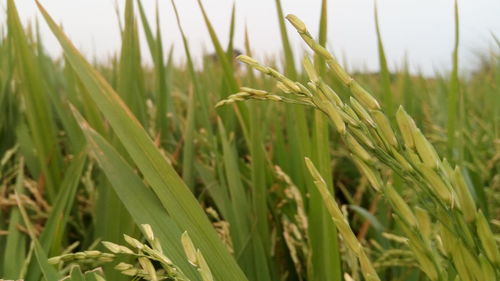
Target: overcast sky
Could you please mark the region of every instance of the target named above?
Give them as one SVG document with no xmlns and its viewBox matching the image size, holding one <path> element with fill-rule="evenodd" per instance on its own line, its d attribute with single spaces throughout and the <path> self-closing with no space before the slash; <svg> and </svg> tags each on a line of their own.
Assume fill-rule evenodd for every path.
<svg viewBox="0 0 500 281">
<path fill-rule="evenodd" d="M 407 57 L 413 71 L 421 70 L 427 74 L 432 74 L 435 70 L 444 71 L 449 70 L 454 39 L 453 0 L 379 0 L 378 5 L 380 25 L 390 68 L 394 69 L 402 64 L 404 58 Z M 120 48 L 117 18 L 114 7 L 116 2 L 121 9 L 125 0 L 40 0 L 56 21 L 62 23 L 67 34 L 86 55 L 105 59 Z M 373 11 L 374 1 L 370 0 L 329 0 L 329 14 L 328 47 L 351 69 L 377 70 L 378 60 Z M 493 34 L 500 38 L 500 0 L 459 0 L 460 28 L 460 56 L 462 69 L 471 69 L 477 62 L 477 53 L 484 52 L 494 46 Z M 257 58 L 280 54 L 281 46 L 275 3 L 271 0 L 235 0 L 237 14 L 236 18 L 237 24 L 235 46 L 242 49 L 245 23 L 248 27 L 252 49 Z M 196 0 L 176 0 L 182 23 L 190 42 L 190 46 L 195 57 L 199 58 L 204 50 L 212 51 L 212 47 Z M 227 43 L 232 0 L 202 0 L 209 16 L 223 44 Z M 178 61 L 182 60 L 183 51 L 172 8 L 169 0 L 159 0 L 163 36 L 166 47 L 175 44 L 175 56 Z M 316 35 L 319 18 L 320 0 L 282 0 L 284 12 L 296 14 L 306 23 L 311 31 Z M 25 23 L 37 17 L 37 11 L 33 0 L 17 0 L 18 9 Z M 45 24 L 41 20 L 42 34 L 45 45 L 50 53 L 56 56 L 60 53 L 60 48 Z M 294 31 L 289 26 L 288 30 L 295 52 L 302 52 L 305 48 Z M 143 0 L 142 3 L 153 21 L 156 0 Z M 0 0 L 1 9 L 5 9 L 6 0 Z M 5 23 L 5 13 L 0 13 L 0 21 Z M 149 54 L 144 47 L 143 54 L 147 62 Z"/>
</svg>

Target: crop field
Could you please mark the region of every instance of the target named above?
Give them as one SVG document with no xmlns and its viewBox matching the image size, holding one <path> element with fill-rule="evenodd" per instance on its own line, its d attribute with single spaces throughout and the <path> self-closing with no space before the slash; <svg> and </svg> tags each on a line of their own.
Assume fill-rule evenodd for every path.
<svg viewBox="0 0 500 281">
<path fill-rule="evenodd" d="M 475 71 L 461 72 L 458 7 L 455 3 L 455 42 L 450 72 L 427 76 L 410 73 L 406 64 L 390 72 L 377 17 L 376 26 L 380 71 L 368 73 L 347 71 L 328 49 L 327 0 L 323 0 L 317 22 L 304 22 L 295 15 L 284 15 L 281 0 L 275 0 L 283 50 L 274 60 L 258 61 L 252 57 L 252 37 L 245 32 L 245 45 L 240 54 L 233 46 L 235 14 L 230 19 L 229 43 L 219 41 L 220 30 L 215 30 L 201 0 L 197 2 L 214 50 L 200 65 L 190 53 L 189 34 L 183 33 L 182 17 L 171 2 L 183 40 L 174 44 L 184 54 L 184 63 L 174 63 L 172 50 L 162 45 L 160 17 L 148 17 L 140 1 L 124 0 L 124 11 L 120 11 L 121 51 L 103 62 L 84 57 L 47 10 L 37 2 L 41 17 L 36 25 L 22 24 L 14 0 L 6 0 L 5 21 L 0 24 L 0 280 L 88 280 L 297 281 L 400 281 L 500 281 L 500 40 L 492 34 L 496 46 L 483 53 Z M 37 25 L 48 26 L 62 48 L 61 57 L 48 56 Z M 299 53 L 291 48 L 290 38 L 301 38 L 305 52 Z M 148 48 L 140 48 L 142 35 Z M 152 64 L 144 63 L 144 56 L 150 56 Z M 308 30 L 319 26 L 317 35 Z"/>
</svg>

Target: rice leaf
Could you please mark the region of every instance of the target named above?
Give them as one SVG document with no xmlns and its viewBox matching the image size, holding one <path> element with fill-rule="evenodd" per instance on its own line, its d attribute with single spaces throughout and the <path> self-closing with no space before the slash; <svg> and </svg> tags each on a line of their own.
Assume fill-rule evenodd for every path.
<svg viewBox="0 0 500 281">
<path fill-rule="evenodd" d="M 96 72 L 80 54 L 44 9 L 38 1 L 38 6 L 50 28 L 60 43 L 71 65 L 91 94 L 92 98 L 111 125 L 123 145 L 167 211 L 182 230 L 188 231 L 193 241 L 206 256 L 208 263 L 216 278 L 220 280 L 246 280 L 241 270 L 220 241 L 202 209 L 189 189 L 154 144 L 130 110 L 104 79 Z"/>
</svg>

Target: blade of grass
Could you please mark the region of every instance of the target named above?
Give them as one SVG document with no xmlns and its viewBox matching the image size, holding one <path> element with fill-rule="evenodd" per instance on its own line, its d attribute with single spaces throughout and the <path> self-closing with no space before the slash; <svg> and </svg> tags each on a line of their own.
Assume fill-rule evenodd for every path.
<svg viewBox="0 0 500 281">
<path fill-rule="evenodd" d="M 2 278 L 17 280 L 18 279 L 23 279 L 24 276 L 20 276 L 23 263 L 26 258 L 26 237 L 19 229 L 19 225 L 21 224 L 22 220 L 21 214 L 17 208 L 12 208 L 9 221 L 8 234 L 6 240 L 6 245 L 2 262 L 4 270 L 2 276 Z M 24 160 L 21 158 L 18 162 L 19 167 L 17 172 L 15 189 L 19 194 L 23 194 L 24 168 Z"/>
<path fill-rule="evenodd" d="M 395 107 L 393 94 L 391 88 L 391 80 L 390 73 L 388 68 L 387 61 L 380 30 L 379 20 L 378 13 L 377 2 L 374 2 L 374 13 L 377 41 L 379 60 L 380 74 L 381 96 L 380 100 L 384 101 L 382 105 L 389 118 L 393 118 L 395 111 Z"/>
<path fill-rule="evenodd" d="M 246 280 L 244 275 L 219 239 L 203 210 L 189 189 L 177 174 L 171 165 L 164 157 L 149 137 L 138 121 L 120 98 L 109 85 L 88 63 L 80 54 L 52 19 L 38 1 L 37 3 L 39 8 L 50 28 L 60 43 L 73 68 L 89 91 L 93 99 L 107 119 L 125 148 L 160 200 L 162 204 L 182 230 L 188 231 L 193 241 L 206 256 L 208 264 L 213 272 L 216 279 L 221 280 Z"/>
<path fill-rule="evenodd" d="M 281 3 L 281 0 L 275 0 L 276 9 L 277 9 L 278 20 L 283 47 L 283 50 L 285 58 L 285 75 L 291 79 L 296 81 L 297 75 L 296 67 L 295 65 L 295 61 L 291 47 L 286 29 L 286 25 L 284 19 L 284 15 Z"/>
<path fill-rule="evenodd" d="M 149 48 L 150 54 L 155 64 L 157 63 L 157 62 L 156 39 L 155 39 L 150 25 L 144 10 L 142 3 L 142 1 L 138 0 L 137 0 L 139 15 L 140 16 L 144 32 L 147 42 Z"/>
<path fill-rule="evenodd" d="M 195 122 L 195 102 L 194 95 L 191 93 L 189 96 L 187 118 L 183 136 L 184 136 L 183 156 L 182 167 L 182 177 L 187 186 L 194 192 L 194 164 L 194 144 Z"/>
<path fill-rule="evenodd" d="M 172 107 L 171 89 L 169 85 L 171 82 L 169 75 L 168 64 L 172 62 L 172 52 L 170 52 L 166 66 L 164 63 L 164 59 L 163 46 L 160 25 L 160 20 L 158 3 L 157 1 L 156 12 L 156 58 L 155 68 L 156 72 L 157 102 L 158 102 L 156 120 L 159 134 L 164 143 L 167 143 L 169 129 L 167 115 L 172 112 L 168 107 Z"/>
<path fill-rule="evenodd" d="M 36 237 L 35 231 L 27 214 L 19 198 L 19 194 L 20 193 L 16 192 L 16 202 L 29 234 L 31 241 L 34 245 L 34 250 L 36 259 L 41 270 L 46 280 L 60 280 L 61 277 L 54 267 L 48 263 L 48 258 L 46 253 L 38 241 Z"/>
<path fill-rule="evenodd" d="M 233 60 L 234 44 L 235 24 L 236 5 L 234 1 L 233 3 L 231 15 L 230 25 L 229 38 L 228 46 L 226 52 L 227 57 L 230 62 Z"/>
<path fill-rule="evenodd" d="M 237 153 L 235 147 L 229 143 L 224 125 L 219 120 L 219 135 L 223 149 L 222 154 L 224 165 L 225 175 L 227 179 L 227 187 L 229 191 L 231 202 L 231 209 L 229 219 L 234 231 L 233 237 L 234 241 L 235 252 L 239 262 L 245 271 L 250 280 L 271 280 L 270 265 L 268 255 L 270 249 L 269 245 L 264 244 L 264 239 L 268 239 L 270 233 L 266 233 L 267 237 L 262 235 L 259 223 L 264 223 L 267 229 L 267 220 L 261 222 L 261 218 L 258 210 L 254 209 L 259 204 L 266 204 L 266 199 L 256 196 L 263 201 L 255 203 L 255 193 L 261 192 L 257 190 L 252 190 L 252 203 L 249 204 L 250 199 L 245 191 L 242 180 L 243 176 L 239 167 Z M 265 189 L 265 185 L 261 187 L 254 186 L 254 189 Z"/>
<path fill-rule="evenodd" d="M 76 192 L 83 169 L 86 158 L 84 153 L 80 152 L 72 161 L 70 165 L 68 166 L 61 184 L 61 188 L 57 195 L 55 202 L 52 208 L 43 230 L 39 238 L 40 245 L 45 252 L 50 255 L 58 255 L 63 249 L 64 237 L 70 212 L 73 207 L 73 203 L 75 199 Z M 32 260 L 28 267 L 26 279 L 29 280 L 39 280 L 42 273 L 38 264 L 38 263 Z"/>
<path fill-rule="evenodd" d="M 40 237 L 40 243 L 47 252 L 55 255 L 61 252 L 63 249 L 64 236 L 71 209 L 72 209 L 78 185 L 80 181 L 86 159 L 85 153 L 81 152 L 70 162 L 61 184 L 61 189 L 52 208 L 48 219 L 44 226 L 44 230 Z"/>
<path fill-rule="evenodd" d="M 292 157 L 286 160 L 290 162 L 290 170 L 285 170 L 285 172 L 291 176 L 293 180 L 303 192 L 307 181 L 304 179 L 309 175 L 307 175 L 303 161 L 298 160 L 308 155 L 310 144 L 310 139 L 304 109 L 300 106 L 290 106 L 286 108 L 286 133 L 288 136 L 287 140 L 289 141 L 290 151 L 293 151 L 297 157 Z M 297 72 L 295 66 L 294 58 L 288 37 L 281 4 L 280 0 L 275 1 L 277 11 L 285 60 L 285 73 L 290 79 L 295 80 L 297 79 Z M 290 155 L 288 152 L 286 155 Z"/>
<path fill-rule="evenodd" d="M 180 17 L 174 0 L 171 0 L 172 5 L 174 10 L 178 27 L 182 37 L 184 49 L 187 61 L 187 65 L 191 80 L 194 87 L 194 93 L 196 97 L 200 104 L 202 114 L 197 114 L 200 118 L 199 121 L 201 121 L 202 126 L 207 130 L 209 141 L 214 145 L 213 129 L 210 123 L 209 105 L 208 96 L 206 93 L 202 92 L 202 87 L 199 81 L 195 70 L 194 65 L 190 51 L 188 41 L 183 29 L 180 21 Z"/>
<path fill-rule="evenodd" d="M 321 203 L 321 194 L 314 188 L 308 191 L 310 195 L 309 202 L 309 210 L 308 217 L 310 222 L 309 229 L 309 234 L 312 251 L 311 261 L 312 267 L 308 273 L 311 280 L 341 280 L 341 275 L 342 271 L 338 246 L 337 233 L 335 226 L 329 218 L 326 208 Z M 320 172 L 327 184 L 328 190 L 333 190 L 332 163 L 330 153 L 324 153 L 330 150 L 330 129 L 326 117 L 320 111 L 315 111 L 314 115 L 313 132 L 311 141 L 315 147 L 312 157 Z M 326 46 L 327 38 L 328 21 L 327 16 L 327 0 L 322 0 L 319 26 L 319 42 L 322 46 Z M 325 60 L 316 55 L 315 57 L 316 67 L 320 76 L 324 77 L 326 70 Z"/>
<path fill-rule="evenodd" d="M 224 51 L 215 31 L 209 19 L 201 0 L 197 0 L 198 4 L 203 16 L 205 24 L 209 33 L 213 45 L 218 59 L 222 67 L 224 74 L 223 78 L 225 82 L 221 92 L 221 98 L 224 98 L 231 94 L 236 93 L 239 89 L 235 76 L 233 60 L 232 56 L 228 60 L 228 57 Z M 240 104 L 234 106 L 238 120 L 239 120 L 240 126 L 243 131 L 247 145 L 250 143 L 248 133 L 248 111 L 247 106 Z M 235 131 L 235 126 L 234 115 L 229 110 L 229 108 L 219 108 L 218 110 L 226 126 L 229 131 Z M 231 24 L 235 24 L 233 20 Z M 234 27 L 230 29 L 234 31 Z"/>
<path fill-rule="evenodd" d="M 146 121 L 146 115 L 143 79 L 143 75 L 141 65 L 141 57 L 138 37 L 137 26 L 134 14 L 134 9 L 133 0 L 127 0 L 125 6 L 125 25 L 122 37 L 122 43 L 119 67 L 117 91 L 134 114 L 143 125 Z"/>
<path fill-rule="evenodd" d="M 13 0 L 8 0 L 7 5 L 9 35 L 15 48 L 17 67 L 19 78 L 23 81 L 29 81 L 29 83 L 20 83 L 21 91 L 25 98 L 26 109 L 25 113 L 27 118 L 28 124 L 37 152 L 37 156 L 40 168 L 45 181 L 49 202 L 54 199 L 60 183 L 61 171 L 61 160 L 58 143 L 56 136 L 56 131 L 49 105 L 47 101 L 39 65 L 30 47 L 19 18 L 18 12 Z"/>
<path fill-rule="evenodd" d="M 169 256 L 183 271 L 188 276 L 194 280 L 199 280 L 198 274 L 191 265 L 189 265 L 185 256 L 183 248 L 180 242 L 181 230 L 178 226 L 170 217 L 160 201 L 150 188 L 145 185 L 143 181 L 134 170 L 112 146 L 88 124 L 74 108 L 73 112 L 79 122 L 86 138 L 90 150 L 107 177 L 112 187 L 132 217 L 136 225 L 146 224 L 150 224 L 154 230 L 155 235 L 157 235 Z"/>
<path fill-rule="evenodd" d="M 255 226 L 258 231 L 259 237 L 254 238 L 254 253 L 259 255 L 259 251 L 263 251 L 262 256 L 256 255 L 255 259 L 266 260 L 265 264 L 256 268 L 256 272 L 262 271 L 261 275 L 258 280 L 264 280 L 263 278 L 274 280 L 277 279 L 277 269 L 275 271 L 274 260 L 264 253 L 271 252 L 271 244 L 269 239 L 270 235 L 268 220 L 269 209 L 267 204 L 269 183 L 266 181 L 267 175 L 266 171 L 270 168 L 265 158 L 264 137 L 267 133 L 261 124 L 265 124 L 262 114 L 263 111 L 262 104 L 254 103 L 249 104 L 250 120 L 249 126 L 251 143 L 250 147 L 251 159 L 252 205 L 255 215 Z M 246 53 L 251 56 L 250 42 L 248 36 L 248 32 L 245 28 L 245 45 Z M 247 72 L 251 82 L 255 83 L 255 77 L 251 69 L 248 67 Z M 269 272 L 259 269 L 269 267 Z"/>
<path fill-rule="evenodd" d="M 455 34 L 454 48 L 452 56 L 452 70 L 450 78 L 448 94 L 448 102 L 447 134 L 448 140 L 447 152 L 449 160 L 461 160 L 462 154 L 462 149 L 458 146 L 461 138 L 459 135 L 461 129 L 458 113 L 459 108 L 460 110 L 460 94 L 458 72 L 459 64 L 458 66 L 459 39 L 459 24 L 458 1 L 454 1 L 454 12 Z M 457 120 L 459 124 L 457 125 Z"/>
<path fill-rule="evenodd" d="M 157 102 L 157 112 L 156 119 L 158 132 L 164 145 L 167 141 L 167 134 L 168 130 L 167 119 L 167 114 L 168 106 L 170 103 L 170 93 L 167 84 L 166 68 L 164 61 L 163 49 L 159 17 L 158 3 L 157 1 L 156 14 L 156 39 L 153 34 L 141 1 L 137 0 L 139 13 L 151 56 L 154 64 L 155 74 L 155 89 L 156 93 L 155 98 Z"/>
</svg>

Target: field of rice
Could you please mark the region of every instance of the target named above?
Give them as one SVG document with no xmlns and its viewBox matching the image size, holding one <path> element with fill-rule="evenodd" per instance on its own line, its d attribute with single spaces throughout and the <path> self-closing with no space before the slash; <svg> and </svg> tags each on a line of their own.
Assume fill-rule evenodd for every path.
<svg viewBox="0 0 500 281">
<path fill-rule="evenodd" d="M 496 46 L 482 54 L 481 61 L 470 74 L 460 71 L 459 16 L 455 5 L 455 42 L 450 72 L 427 76 L 410 73 L 407 66 L 389 70 L 377 16 L 376 23 L 380 72 L 348 72 L 328 49 L 327 0 L 322 0 L 317 22 L 305 23 L 295 15 L 284 15 L 281 0 L 275 0 L 281 34 L 282 52 L 275 60 L 261 61 L 252 58 L 252 39 L 247 32 L 241 56 L 233 46 L 235 15 L 230 20 L 229 44 L 222 45 L 201 0 L 197 0 L 215 53 L 205 56 L 201 68 L 192 56 L 188 38 L 182 28 L 183 15 L 174 10 L 183 40 L 174 46 L 184 52 L 185 64 L 174 63 L 172 50 L 162 45 L 162 27 L 157 18 L 148 18 L 141 1 L 123 0 L 125 9 L 121 13 L 121 51 L 106 62 L 84 57 L 47 10 L 37 2 L 42 17 L 38 24 L 48 26 L 64 52 L 57 60 L 47 54 L 37 25 L 22 24 L 14 0 L 8 0 L 0 34 L 0 280 L 86 280 L 299 281 L 374 281 L 379 280 L 500 281 L 500 40 L 492 34 Z M 291 49 L 290 37 L 301 37 L 306 53 Z M 319 25 L 319 34 L 311 34 L 309 25 Z M 147 48 L 140 48 L 141 34 L 145 35 Z M 144 54 L 151 57 L 151 66 L 143 62 Z M 286 26 L 291 26 L 297 32 L 287 33 Z"/>
</svg>

